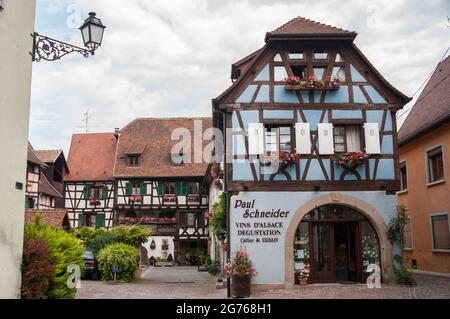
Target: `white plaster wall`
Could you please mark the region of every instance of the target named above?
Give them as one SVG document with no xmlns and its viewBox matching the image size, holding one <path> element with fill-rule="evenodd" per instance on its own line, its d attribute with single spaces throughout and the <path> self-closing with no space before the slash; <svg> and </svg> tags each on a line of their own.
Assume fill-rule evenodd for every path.
<svg viewBox="0 0 450 319">
<path fill-rule="evenodd" d="M 5 2 L 5 8 L 0 11 L 0 116 L 0 148 L 7 153 L 0 156 L 0 200 L 2 207 L 0 214 L 0 298 L 19 298 L 21 278 L 20 268 L 22 258 L 25 190 L 26 186 L 27 148 L 31 84 L 32 62 L 29 53 L 32 49 L 32 39 L 30 34 L 34 32 L 35 10 L 35 0 L 9 0 Z M 17 181 L 24 185 L 22 190 L 14 189 Z"/>
<path fill-rule="evenodd" d="M 252 283 L 259 284 L 284 284 L 285 280 L 285 242 L 286 232 L 289 226 L 291 220 L 298 209 L 308 203 L 328 193 L 320 192 L 241 192 L 240 194 L 232 197 L 230 203 L 230 213 L 231 219 L 230 228 L 231 238 L 230 245 L 232 255 L 236 249 L 245 248 L 249 254 L 255 268 L 261 274 L 251 281 Z M 368 204 L 381 214 L 385 222 L 388 223 L 389 219 L 396 214 L 396 195 L 388 195 L 384 192 L 338 192 L 341 194 L 354 197 Z M 279 229 L 282 235 L 276 236 L 238 236 L 238 223 L 272 222 L 278 221 L 283 223 L 283 227 Z M 255 207 L 249 211 L 268 211 L 281 209 L 289 212 L 288 218 L 244 218 L 245 208 L 235 208 L 236 200 L 249 201 L 255 200 Z M 244 243 L 240 242 L 240 238 L 256 238 L 258 237 L 277 237 L 279 240 L 275 243 L 270 242 L 262 243 Z"/>
<path fill-rule="evenodd" d="M 166 258 L 170 253 L 174 259 L 174 238 L 169 236 L 150 236 L 148 242 L 142 245 L 147 249 L 149 259 L 153 255 L 156 259 L 157 257 Z M 169 249 L 167 251 L 163 251 L 161 248 L 164 239 L 168 241 L 169 245 Z M 154 240 L 156 245 L 156 247 L 153 251 L 150 247 L 152 240 Z M 163 256 L 163 252 L 167 252 L 167 256 Z"/>
</svg>

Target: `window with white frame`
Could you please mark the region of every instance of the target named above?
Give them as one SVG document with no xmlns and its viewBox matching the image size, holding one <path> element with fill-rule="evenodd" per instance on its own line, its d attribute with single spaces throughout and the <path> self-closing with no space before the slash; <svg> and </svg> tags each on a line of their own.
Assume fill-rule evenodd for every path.
<svg viewBox="0 0 450 319">
<path fill-rule="evenodd" d="M 442 213 L 440 214 L 433 214 L 430 216 L 432 236 L 433 246 L 433 250 L 446 250 L 450 251 L 450 229 L 449 222 L 448 213 Z"/>
<path fill-rule="evenodd" d="M 406 221 L 405 219 L 404 231 L 404 235 L 403 233 L 404 239 L 404 249 L 411 249 L 413 248 L 412 243 L 412 229 L 411 220 L 409 217 Z"/>
<path fill-rule="evenodd" d="M 265 133 L 265 149 L 268 154 L 278 154 L 278 152 L 292 152 L 291 144 L 292 136 L 291 138 L 292 130 L 292 126 L 287 126 L 279 125 L 281 126 L 271 125 L 267 125 Z"/>
</svg>

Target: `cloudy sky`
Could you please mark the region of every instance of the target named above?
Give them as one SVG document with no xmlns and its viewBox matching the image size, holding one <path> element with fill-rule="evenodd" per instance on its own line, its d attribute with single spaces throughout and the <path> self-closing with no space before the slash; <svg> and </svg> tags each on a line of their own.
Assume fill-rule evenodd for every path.
<svg viewBox="0 0 450 319">
<path fill-rule="evenodd" d="M 89 109 L 89 132 L 111 131 L 116 127 L 122 127 L 136 117 L 177 116 L 210 116 L 211 101 L 230 85 L 230 64 L 263 46 L 265 33 L 297 16 L 302 16 L 359 33 L 355 43 L 383 75 L 396 87 L 411 97 L 432 71 L 450 44 L 450 24 L 447 19 L 450 14 L 450 0 L 381 0 L 377 1 L 297 0 L 114 0 L 37 0 L 36 32 L 83 46 L 78 27 L 90 11 L 95 11 L 107 27 L 103 44 L 94 57 L 85 59 L 78 55 L 67 56 L 58 62 L 42 62 L 34 64 L 30 131 L 30 140 L 37 149 L 62 148 L 67 153 L 72 133 L 84 132 L 83 114 Z"/>
</svg>

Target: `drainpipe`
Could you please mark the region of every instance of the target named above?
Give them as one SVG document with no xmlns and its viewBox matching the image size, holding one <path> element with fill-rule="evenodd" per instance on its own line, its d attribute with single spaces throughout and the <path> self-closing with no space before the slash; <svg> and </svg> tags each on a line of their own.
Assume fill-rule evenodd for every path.
<svg viewBox="0 0 450 319">
<path fill-rule="evenodd" d="M 227 158 L 227 113 L 226 108 L 223 113 L 223 117 L 224 149 L 224 185 L 225 204 L 225 208 L 227 228 L 227 262 L 231 259 L 230 230 L 230 218 L 229 207 L 228 200 L 229 202 L 228 181 Z M 227 297 L 230 298 L 231 296 L 231 279 L 227 277 Z"/>
</svg>

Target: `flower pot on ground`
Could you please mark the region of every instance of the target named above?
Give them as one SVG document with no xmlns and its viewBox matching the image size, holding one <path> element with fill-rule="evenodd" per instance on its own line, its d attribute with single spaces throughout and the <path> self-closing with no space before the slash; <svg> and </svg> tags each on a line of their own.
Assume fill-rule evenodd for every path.
<svg viewBox="0 0 450 319">
<path fill-rule="evenodd" d="M 251 276 L 249 275 L 242 275 L 234 274 L 236 275 L 232 275 L 232 282 L 231 286 L 232 290 L 231 293 L 233 297 L 237 298 L 241 298 L 250 297 L 251 293 Z"/>
<path fill-rule="evenodd" d="M 241 298 L 250 297 L 251 289 L 251 279 L 258 275 L 258 274 L 252 266 L 252 262 L 249 257 L 247 252 L 243 249 L 239 249 L 234 253 L 232 261 L 227 263 L 225 266 L 227 277 L 232 279 L 231 286 L 231 293 L 233 297 L 237 298 Z"/>
</svg>

